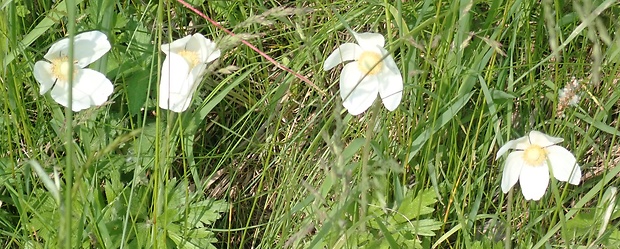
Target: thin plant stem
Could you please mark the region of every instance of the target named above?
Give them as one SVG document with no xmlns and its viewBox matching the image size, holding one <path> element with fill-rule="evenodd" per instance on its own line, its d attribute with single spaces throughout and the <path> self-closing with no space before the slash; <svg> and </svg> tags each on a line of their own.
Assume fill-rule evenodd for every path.
<svg viewBox="0 0 620 249">
<path fill-rule="evenodd" d="M 513 193 L 513 189 L 511 189 L 508 193 L 507 199 L 506 218 L 505 236 L 504 239 L 505 249 L 511 249 L 512 243 L 511 245 L 512 240 L 511 239 L 512 213 Z"/>
<path fill-rule="evenodd" d="M 296 77 L 305 82 L 313 88 L 322 95 L 326 96 L 327 94 L 306 77 L 294 71 L 282 64 L 278 62 L 265 53 L 260 50 L 250 43 L 238 37 L 242 43 L 249 47 L 255 51 L 270 62 L 274 64 L 275 66 L 292 74 Z M 211 24 L 227 33 L 232 36 L 237 36 L 233 32 L 225 28 L 221 25 L 205 15 L 205 14 L 195 8 L 188 3 L 182 0 L 176 0 L 180 3 L 203 18 L 210 22 Z"/>
<path fill-rule="evenodd" d="M 72 248 L 72 237 L 72 205 L 73 171 L 74 173 L 73 162 L 74 152 L 72 140 L 73 140 L 73 115 L 72 106 L 74 73 L 68 73 L 68 101 L 67 106 L 65 109 L 65 123 L 66 127 L 65 136 L 65 144 L 67 156 L 65 162 L 65 168 L 64 173 L 65 177 L 64 202 L 61 207 L 64 221 L 60 223 L 61 225 L 61 232 L 59 237 L 64 248 Z M 74 0 L 66 0 L 68 24 L 67 28 L 69 36 L 68 55 L 68 62 L 74 62 L 74 43 L 76 26 L 75 28 L 75 18 L 76 12 Z M 68 72 L 74 72 L 74 63 L 68 63 Z"/>
</svg>

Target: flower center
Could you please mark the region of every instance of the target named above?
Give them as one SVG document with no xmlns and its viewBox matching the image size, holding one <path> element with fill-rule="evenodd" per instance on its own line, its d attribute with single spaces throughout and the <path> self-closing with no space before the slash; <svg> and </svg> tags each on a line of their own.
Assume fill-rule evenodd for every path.
<svg viewBox="0 0 620 249">
<path fill-rule="evenodd" d="M 547 158 L 547 154 L 545 150 L 541 147 L 537 145 L 530 145 L 529 147 L 525 149 L 524 153 L 523 158 L 526 163 L 531 166 L 542 166 L 544 162 L 545 162 Z"/>
<path fill-rule="evenodd" d="M 67 82 L 69 75 L 70 62 L 68 61 L 68 57 L 64 57 L 57 58 L 51 60 L 52 68 L 52 72 L 53 76 L 61 81 Z M 77 71 L 77 65 L 76 66 L 75 64 L 73 69 L 74 76 Z"/>
<path fill-rule="evenodd" d="M 178 54 L 184 58 L 188 63 L 190 65 L 190 69 L 193 68 L 200 63 L 199 57 L 197 52 L 193 51 L 185 50 L 183 50 L 178 53 Z"/>
<path fill-rule="evenodd" d="M 381 54 L 374 52 L 368 51 L 364 51 L 360 56 L 357 62 L 358 62 L 358 69 L 362 72 L 368 75 L 375 75 L 379 73 L 382 69 L 383 65 L 382 58 Z"/>
</svg>

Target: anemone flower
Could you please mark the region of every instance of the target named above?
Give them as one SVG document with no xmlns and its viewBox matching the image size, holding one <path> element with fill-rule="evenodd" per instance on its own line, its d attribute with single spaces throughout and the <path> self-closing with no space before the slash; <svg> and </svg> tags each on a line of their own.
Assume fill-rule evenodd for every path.
<svg viewBox="0 0 620 249">
<path fill-rule="evenodd" d="M 94 106 L 99 106 L 105 103 L 113 91 L 113 86 L 109 79 L 100 72 L 87 68 L 87 66 L 101 57 L 110 50 L 111 46 L 105 34 L 99 31 L 90 31 L 76 35 L 74 39 L 74 61 L 70 62 L 68 57 L 69 51 L 69 39 L 65 38 L 53 44 L 45 56 L 46 61 L 37 61 L 34 66 L 34 77 L 40 84 L 40 93 L 42 95 L 51 90 L 50 96 L 58 103 L 68 108 L 69 100 L 69 90 L 72 90 L 72 111 L 79 111 Z M 73 74 L 73 83 L 71 89 L 68 81 L 70 73 Z M 73 63 L 73 72 L 69 71 L 70 63 Z"/>
<path fill-rule="evenodd" d="M 382 35 L 374 33 L 358 33 L 352 32 L 358 44 L 352 43 L 345 43 L 341 45 L 334 51 L 330 55 L 325 61 L 323 66 L 324 70 L 329 70 L 343 62 L 352 61 L 344 66 L 340 75 L 340 94 L 343 101 L 343 105 L 351 115 L 357 115 L 362 113 L 370 107 L 379 93 L 384 106 L 390 111 L 396 110 L 402 98 L 403 80 L 400 72 L 392 56 L 384 49 L 385 41 Z"/>
<path fill-rule="evenodd" d="M 200 34 L 194 34 L 161 46 L 161 50 L 167 55 L 163 63 L 159 91 L 159 104 L 160 108 L 167 109 L 176 112 L 183 112 L 188 108 L 191 102 L 193 95 L 202 79 L 204 73 L 206 69 L 207 63 L 219 58 L 221 51 L 216 48 L 216 44 L 209 39 Z"/>
<path fill-rule="evenodd" d="M 503 192 L 507 193 L 519 180 L 522 192 L 526 200 L 538 200 L 545 194 L 549 181 L 549 169 L 557 180 L 575 185 L 579 184 L 581 176 L 580 168 L 573 154 L 563 147 L 556 145 L 564 140 L 562 138 L 552 137 L 537 131 L 531 131 L 527 136 L 517 139 L 509 141 L 499 149 L 496 159 L 506 153 L 510 149 L 514 150 L 507 157 L 503 172 L 501 186 Z"/>
</svg>

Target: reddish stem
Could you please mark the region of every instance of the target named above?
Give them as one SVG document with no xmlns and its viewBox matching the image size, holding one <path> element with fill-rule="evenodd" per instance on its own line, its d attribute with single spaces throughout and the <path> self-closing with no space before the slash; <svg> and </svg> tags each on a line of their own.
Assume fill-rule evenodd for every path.
<svg viewBox="0 0 620 249">
<path fill-rule="evenodd" d="M 239 38 L 242 43 L 249 47 L 256 52 L 279 68 L 293 74 L 296 77 L 305 82 L 312 87 L 321 94 L 326 95 L 323 91 L 307 78 L 300 74 L 292 70 L 278 62 L 265 53 L 260 50 L 247 41 L 243 39 Z M 227 29 L 204 14 L 186 2 L 182 0 L 176 0 L 180 3 L 200 16 L 208 21 L 216 27 L 222 30 L 228 34 L 232 36 L 237 36 L 233 32 Z"/>
</svg>

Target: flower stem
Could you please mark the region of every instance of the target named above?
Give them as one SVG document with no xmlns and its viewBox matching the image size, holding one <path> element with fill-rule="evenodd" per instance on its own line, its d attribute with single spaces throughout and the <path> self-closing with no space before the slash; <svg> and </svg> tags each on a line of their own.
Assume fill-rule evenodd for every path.
<svg viewBox="0 0 620 249">
<path fill-rule="evenodd" d="M 505 244 L 504 248 L 507 249 L 511 249 L 511 236 L 512 216 L 511 211 L 512 213 L 513 194 L 513 190 L 512 187 L 508 193 L 507 199 L 506 218 L 506 224 L 504 240 L 504 244 Z"/>
<path fill-rule="evenodd" d="M 364 219 L 367 209 L 368 205 L 368 201 L 367 194 L 370 188 L 369 184 L 368 169 L 368 163 L 370 156 L 370 150 L 371 146 L 370 144 L 374 132 L 374 128 L 376 125 L 378 115 L 379 117 L 380 108 L 380 104 L 376 103 L 377 102 L 375 99 L 375 103 L 373 103 L 372 111 L 368 115 L 370 119 L 368 122 L 366 133 L 365 142 L 362 153 L 362 169 L 361 167 L 362 175 L 361 187 L 360 214 L 360 219 Z M 365 226 L 366 225 L 362 226 L 362 230 L 365 230 Z"/>
</svg>

